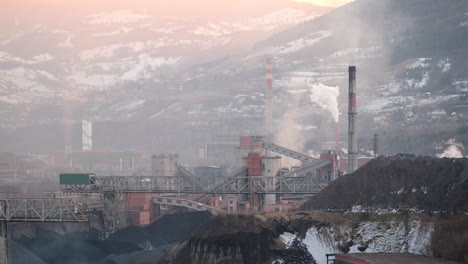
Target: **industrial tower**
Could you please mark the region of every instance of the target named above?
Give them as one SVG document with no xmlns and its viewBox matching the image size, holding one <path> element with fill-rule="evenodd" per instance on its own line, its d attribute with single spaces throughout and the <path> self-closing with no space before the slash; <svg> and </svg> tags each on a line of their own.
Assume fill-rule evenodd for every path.
<svg viewBox="0 0 468 264">
<path fill-rule="evenodd" d="M 271 135 L 273 131 L 272 108 L 272 67 L 273 69 L 272 62 L 272 58 L 268 57 L 266 60 L 266 80 L 265 101 L 265 131 L 266 133 Z"/>
<path fill-rule="evenodd" d="M 358 159 L 357 161 L 358 156 L 357 137 L 356 124 L 357 110 L 356 77 L 356 66 L 349 66 L 349 117 L 348 140 L 348 173 L 354 172 L 358 167 Z"/>
</svg>

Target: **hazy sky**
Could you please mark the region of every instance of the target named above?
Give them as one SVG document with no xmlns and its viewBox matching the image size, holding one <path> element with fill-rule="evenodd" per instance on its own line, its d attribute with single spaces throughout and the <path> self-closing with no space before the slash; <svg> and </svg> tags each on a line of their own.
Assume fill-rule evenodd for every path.
<svg viewBox="0 0 468 264">
<path fill-rule="evenodd" d="M 353 1 L 351 0 L 297 0 L 295 1 L 302 2 L 307 2 L 319 5 L 326 6 L 330 6 L 335 7 L 340 6 L 347 3 Z"/>
</svg>

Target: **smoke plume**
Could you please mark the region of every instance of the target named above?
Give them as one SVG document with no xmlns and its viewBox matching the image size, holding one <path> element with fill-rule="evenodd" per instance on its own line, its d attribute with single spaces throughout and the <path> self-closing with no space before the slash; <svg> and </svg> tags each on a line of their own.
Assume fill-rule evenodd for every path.
<svg viewBox="0 0 468 264">
<path fill-rule="evenodd" d="M 442 153 L 435 155 L 439 158 L 463 158 L 464 147 L 463 144 L 459 143 L 454 139 L 450 139 L 444 143 L 449 145 L 448 146 Z"/>
<path fill-rule="evenodd" d="M 337 123 L 339 118 L 339 114 L 338 105 L 337 99 L 340 93 L 338 87 L 328 86 L 321 83 L 316 84 L 312 84 L 311 89 L 310 100 L 318 105 L 322 108 L 330 112 L 333 117 L 335 122 Z"/>
</svg>

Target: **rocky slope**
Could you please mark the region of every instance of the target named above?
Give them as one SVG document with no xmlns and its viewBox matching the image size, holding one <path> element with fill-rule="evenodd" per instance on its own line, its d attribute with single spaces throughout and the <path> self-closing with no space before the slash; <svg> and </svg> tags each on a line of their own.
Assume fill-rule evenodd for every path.
<svg viewBox="0 0 468 264">
<path fill-rule="evenodd" d="M 437 159 L 426 157 L 402 156 L 377 158 L 355 172 L 338 179 L 302 206 L 304 211 L 258 215 L 218 216 L 202 227 L 163 257 L 162 263 L 325 263 L 325 254 L 334 253 L 367 252 L 411 253 L 438 257 L 468 263 L 468 217 L 466 216 L 468 199 L 467 159 Z M 322 209 L 314 212 L 310 209 Z"/>
<path fill-rule="evenodd" d="M 226 263 L 233 264 L 276 263 L 287 263 L 308 264 L 313 263 L 326 264 L 325 254 L 367 252 L 410 253 L 440 257 L 466 263 L 468 262 L 467 249 L 467 216 L 462 216 L 443 218 L 412 213 L 389 213 L 385 214 L 367 213 L 327 213 L 315 211 L 284 214 L 276 214 L 240 216 L 218 216 L 162 257 L 161 263 L 215 264 Z M 446 233 L 460 232 L 456 238 Z M 454 247 L 448 247 L 443 244 L 449 242 Z"/>
</svg>

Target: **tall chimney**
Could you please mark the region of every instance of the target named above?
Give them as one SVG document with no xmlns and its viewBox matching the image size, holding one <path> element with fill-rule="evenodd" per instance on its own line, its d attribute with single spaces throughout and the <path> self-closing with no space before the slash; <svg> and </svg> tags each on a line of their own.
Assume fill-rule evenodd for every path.
<svg viewBox="0 0 468 264">
<path fill-rule="evenodd" d="M 265 132 L 268 134 L 272 134 L 273 130 L 272 111 L 272 67 L 273 69 L 272 62 L 272 57 L 271 59 L 270 57 L 266 59 L 266 81 L 265 102 Z"/>
<path fill-rule="evenodd" d="M 358 158 L 357 136 L 356 125 L 357 109 L 356 86 L 356 66 L 349 66 L 349 118 L 348 141 L 348 173 L 352 173 L 357 169 L 358 165 L 357 156 Z"/>
<path fill-rule="evenodd" d="M 82 120 L 82 150 L 85 151 L 92 151 L 92 122 L 86 120 Z"/>
</svg>

